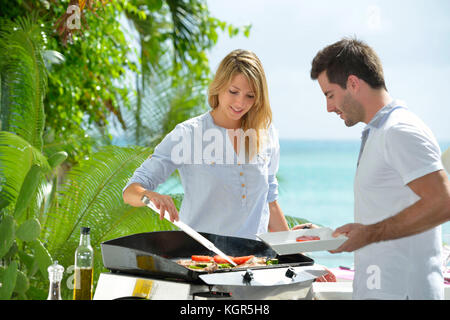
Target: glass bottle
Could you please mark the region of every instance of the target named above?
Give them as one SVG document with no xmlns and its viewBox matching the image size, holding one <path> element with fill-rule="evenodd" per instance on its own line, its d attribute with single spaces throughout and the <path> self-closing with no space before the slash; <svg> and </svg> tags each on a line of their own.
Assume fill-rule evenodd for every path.
<svg viewBox="0 0 450 320">
<path fill-rule="evenodd" d="M 48 267 L 48 274 L 50 283 L 49 292 L 47 300 L 62 300 L 61 295 L 61 282 L 63 275 L 64 271 L 64 267 L 58 264 L 58 261 L 55 261 L 53 264 Z"/>
<path fill-rule="evenodd" d="M 92 300 L 93 274 L 93 250 L 90 244 L 90 228 L 86 227 L 81 227 L 81 232 L 79 245 L 75 253 L 75 264 L 74 283 L 74 287 L 73 300 Z"/>
</svg>

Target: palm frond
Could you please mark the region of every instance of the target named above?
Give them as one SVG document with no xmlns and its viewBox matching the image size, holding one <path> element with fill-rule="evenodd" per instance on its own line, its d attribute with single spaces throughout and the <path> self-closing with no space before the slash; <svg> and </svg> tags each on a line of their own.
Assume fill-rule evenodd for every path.
<svg viewBox="0 0 450 320">
<path fill-rule="evenodd" d="M 151 149 L 142 147 L 126 148 L 114 146 L 109 146 L 94 154 L 92 158 L 82 161 L 67 174 L 66 180 L 63 184 L 53 207 L 50 211 L 46 226 L 46 239 L 49 244 L 49 250 L 55 252 L 63 251 L 68 243 L 77 243 L 80 225 L 90 225 L 94 230 L 92 234 L 92 243 L 99 243 L 113 235 L 117 235 L 118 227 L 124 223 L 129 225 L 124 230 L 136 231 L 128 220 L 131 216 L 134 220 L 141 215 L 147 215 L 149 219 L 157 219 L 156 215 L 149 215 L 149 210 L 135 209 L 124 203 L 122 197 L 122 190 L 134 171 L 150 155 Z M 151 228 L 151 224 L 146 226 Z"/>
<path fill-rule="evenodd" d="M 182 0 L 168 0 L 161 6 L 160 11 L 147 10 L 145 19 L 133 12 L 127 12 L 127 17 L 130 22 L 131 33 L 139 34 L 138 48 L 133 59 L 139 61 L 140 73 L 135 76 L 134 95 L 127 98 L 132 108 L 122 107 L 120 113 L 124 116 L 120 126 L 115 125 L 116 136 L 120 137 L 120 145 L 126 145 L 130 144 L 155 146 L 176 124 L 199 114 L 207 109 L 205 98 L 205 84 L 193 74 L 192 66 L 188 68 L 189 61 L 183 56 L 189 53 L 186 48 L 182 49 L 181 46 L 189 46 L 192 50 L 197 51 L 194 44 L 203 36 L 199 26 L 202 22 L 201 10 L 196 10 L 200 4 L 196 1 L 191 2 Z M 155 4 L 144 0 L 138 3 L 140 8 L 150 7 Z M 163 30 L 172 30 L 171 34 L 164 33 Z M 184 60 L 185 64 L 180 64 L 176 62 Z M 176 78 L 184 80 L 176 82 Z"/>
<path fill-rule="evenodd" d="M 114 125 L 115 136 L 120 137 L 121 145 L 127 145 L 131 144 L 138 145 L 154 146 L 179 123 L 195 116 L 207 110 L 206 101 L 204 101 L 204 87 L 200 85 L 189 82 L 181 83 L 176 86 L 173 85 L 172 80 L 168 75 L 172 67 L 171 53 L 166 53 L 160 60 L 161 65 L 158 67 L 150 66 L 148 70 L 151 74 L 147 76 L 149 85 L 145 87 L 139 86 L 136 95 L 130 93 L 129 100 L 131 105 L 130 109 L 122 107 L 121 112 L 126 127 L 125 129 L 119 125 Z"/>
<path fill-rule="evenodd" d="M 42 53 L 43 44 L 42 40 L 41 29 L 37 21 L 36 15 L 29 17 L 18 17 L 15 22 L 3 21 L 0 27 L 0 49 L 2 91 L 1 100 L 2 130 L 16 133 L 28 141 L 40 151 L 42 148 L 42 135 L 45 119 L 43 101 L 47 87 L 47 75 Z"/>
<path fill-rule="evenodd" d="M 83 160 L 68 173 L 48 214 L 43 237 L 52 256 L 64 265 L 73 265 L 73 255 L 78 244 L 80 226 L 88 226 L 92 228 L 91 237 L 91 243 L 94 249 L 97 272 L 102 269 L 100 244 L 106 240 L 135 233 L 163 230 L 173 230 L 175 226 L 165 221 L 160 221 L 158 216 L 146 207 L 136 208 L 123 203 L 122 190 L 135 170 L 151 154 L 151 148 L 138 147 L 126 148 L 115 146 L 108 146 L 93 154 L 92 158 Z"/>
<path fill-rule="evenodd" d="M 199 27 L 202 21 L 199 15 L 200 11 L 197 11 L 192 2 L 183 0 L 167 0 L 166 2 L 169 7 L 173 24 L 172 39 L 175 49 L 175 59 L 185 60 L 185 56 L 180 53 L 185 53 L 191 50 L 197 50 L 194 45 L 198 41 L 191 41 L 194 39 L 198 40 L 200 35 Z"/>
</svg>

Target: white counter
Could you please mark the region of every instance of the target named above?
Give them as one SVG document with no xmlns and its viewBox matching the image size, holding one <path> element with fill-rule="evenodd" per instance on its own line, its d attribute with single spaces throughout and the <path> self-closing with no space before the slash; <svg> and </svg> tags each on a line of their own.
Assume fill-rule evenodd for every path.
<svg viewBox="0 0 450 320">
<path fill-rule="evenodd" d="M 313 290 L 315 297 L 315 299 L 320 300 L 352 300 L 352 292 L 353 290 L 352 285 L 353 285 L 352 281 L 339 281 L 337 282 L 317 282 L 313 283 Z M 443 298 L 446 300 L 450 300 L 450 285 L 445 285 L 444 292 L 445 297 Z"/>
</svg>

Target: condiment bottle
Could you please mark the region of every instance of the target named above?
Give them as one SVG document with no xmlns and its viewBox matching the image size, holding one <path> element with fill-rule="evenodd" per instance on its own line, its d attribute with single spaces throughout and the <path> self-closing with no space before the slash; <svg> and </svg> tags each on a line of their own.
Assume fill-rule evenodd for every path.
<svg viewBox="0 0 450 320">
<path fill-rule="evenodd" d="M 48 273 L 50 284 L 49 288 L 49 292 L 47 300 L 62 300 L 61 295 L 61 282 L 63 275 L 64 271 L 64 267 L 58 264 L 58 261 L 55 261 L 53 264 L 48 267 Z"/>
<path fill-rule="evenodd" d="M 86 227 L 81 227 L 81 232 L 79 245 L 75 253 L 75 262 L 74 285 L 74 289 L 73 300 L 92 300 L 93 274 L 93 250 L 90 243 L 90 228 Z"/>
</svg>

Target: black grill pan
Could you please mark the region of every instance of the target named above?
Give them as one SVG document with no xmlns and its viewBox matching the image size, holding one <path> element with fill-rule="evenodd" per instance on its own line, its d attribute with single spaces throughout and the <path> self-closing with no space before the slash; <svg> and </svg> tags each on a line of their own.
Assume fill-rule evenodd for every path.
<svg viewBox="0 0 450 320">
<path fill-rule="evenodd" d="M 198 276 L 207 272 L 193 271 L 176 263 L 177 259 L 190 259 L 192 255 L 208 255 L 212 256 L 216 254 L 206 248 L 182 231 L 160 231 L 158 232 L 140 233 L 109 240 L 101 244 L 103 261 L 104 266 L 111 271 L 131 275 L 197 282 L 203 282 Z M 252 255 L 279 259 L 279 265 L 263 266 L 257 268 L 270 268 L 288 266 L 306 266 L 314 264 L 314 260 L 304 255 L 300 254 L 285 256 L 279 256 L 268 246 L 260 241 L 235 237 L 224 236 L 207 233 L 200 233 L 221 250 L 231 256 L 241 256 Z M 243 269 L 237 268 L 223 269 L 215 272 L 231 272 Z"/>
</svg>

